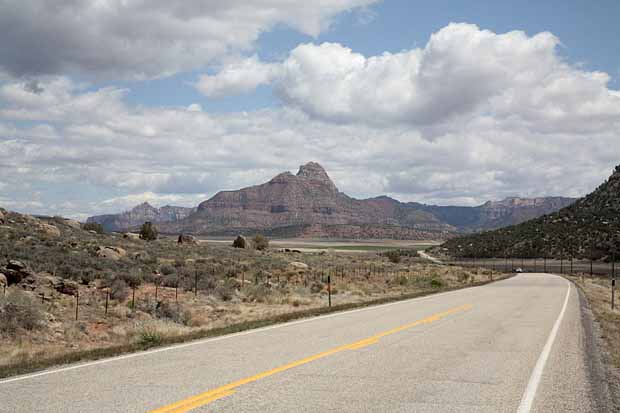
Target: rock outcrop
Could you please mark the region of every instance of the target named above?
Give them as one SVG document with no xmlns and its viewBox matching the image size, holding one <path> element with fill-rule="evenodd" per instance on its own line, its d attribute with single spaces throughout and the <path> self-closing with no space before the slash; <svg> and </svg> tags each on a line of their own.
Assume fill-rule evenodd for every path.
<svg viewBox="0 0 620 413">
<path fill-rule="evenodd" d="M 61 233 L 59 229 L 55 226 L 50 224 L 40 223 L 35 227 L 38 232 L 50 237 L 60 237 Z"/>
<path fill-rule="evenodd" d="M 113 246 L 99 246 L 96 252 L 96 256 L 100 258 L 104 258 L 114 260 L 118 260 L 123 257 L 127 255 L 126 251 L 122 248 Z"/>
<path fill-rule="evenodd" d="M 0 271 L 4 276 L 6 280 L 6 285 L 11 285 L 20 283 L 23 280 L 28 277 L 31 277 L 35 275 L 33 271 L 28 268 L 25 264 L 20 261 L 16 260 L 10 259 L 5 267 L 0 267 Z"/>
<path fill-rule="evenodd" d="M 180 244 L 197 245 L 198 243 L 195 237 L 191 235 L 185 234 L 180 234 L 177 240 L 178 244 Z"/>
</svg>

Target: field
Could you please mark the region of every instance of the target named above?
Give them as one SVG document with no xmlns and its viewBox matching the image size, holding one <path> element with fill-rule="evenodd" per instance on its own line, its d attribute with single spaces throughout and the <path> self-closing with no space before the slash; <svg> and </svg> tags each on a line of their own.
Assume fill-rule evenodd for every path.
<svg viewBox="0 0 620 413">
<path fill-rule="evenodd" d="M 295 240 L 284 245 L 274 240 L 267 250 L 233 248 L 230 240 L 204 241 L 180 245 L 171 237 L 149 242 L 120 234 L 99 234 L 83 230 L 79 225 L 59 218 L 41 220 L 10 212 L 7 225 L 0 226 L 0 251 L 7 261 L 0 261 L 0 271 L 14 278 L 0 298 L 0 376 L 25 371 L 59 363 L 120 353 L 215 334 L 224 333 L 329 311 L 330 302 L 334 310 L 437 292 L 488 281 L 491 277 L 491 271 L 434 265 L 417 256 L 421 243 L 384 241 L 321 243 Z M 305 247 L 303 252 L 286 251 L 285 245 Z M 16 259 L 22 267 L 17 272 Z M 14 281 L 19 272 L 21 281 Z"/>
<path fill-rule="evenodd" d="M 270 242 L 271 248 L 290 249 L 295 249 L 306 252 L 315 252 L 325 250 L 331 250 L 339 252 L 349 251 L 349 252 L 372 251 L 376 251 L 380 252 L 385 251 L 403 249 L 422 250 L 439 245 L 439 242 L 426 240 L 422 241 L 414 240 L 405 241 L 399 240 L 335 240 L 295 238 L 289 239 L 274 239 Z M 230 244 L 233 239 L 223 238 L 207 238 L 203 240 L 209 243 L 217 243 Z"/>
</svg>

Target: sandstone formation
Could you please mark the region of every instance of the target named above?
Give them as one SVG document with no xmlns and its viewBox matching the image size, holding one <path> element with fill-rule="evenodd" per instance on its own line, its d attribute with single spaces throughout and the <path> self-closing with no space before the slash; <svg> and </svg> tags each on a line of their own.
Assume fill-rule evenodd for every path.
<svg viewBox="0 0 620 413">
<path fill-rule="evenodd" d="M 196 210 L 181 218 L 158 223 L 159 230 L 163 233 L 226 235 L 263 233 L 273 237 L 385 238 L 406 239 L 444 239 L 461 232 L 467 232 L 495 228 L 516 223 L 554 211 L 573 202 L 571 198 L 539 198 L 533 199 L 511 198 L 498 202 L 489 202 L 477 207 L 458 207 L 426 205 L 414 202 L 404 203 L 386 196 L 367 199 L 355 199 L 339 191 L 322 166 L 314 161 L 301 166 L 296 174 L 285 171 L 263 184 L 232 191 L 222 191 L 197 206 Z M 148 210 L 155 208 L 144 204 L 133 209 Z M 128 221 L 125 213 L 117 216 L 116 221 Z M 141 214 L 140 218 L 143 222 L 147 214 Z"/>
</svg>

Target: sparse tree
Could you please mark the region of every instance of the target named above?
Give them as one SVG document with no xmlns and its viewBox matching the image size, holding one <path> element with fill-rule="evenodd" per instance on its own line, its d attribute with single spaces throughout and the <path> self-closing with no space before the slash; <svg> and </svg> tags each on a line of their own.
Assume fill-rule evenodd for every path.
<svg viewBox="0 0 620 413">
<path fill-rule="evenodd" d="M 93 231 L 99 234 L 103 234 L 104 233 L 104 229 L 102 225 L 98 223 L 94 222 L 88 222 L 83 225 L 83 230 L 88 231 Z"/>
<path fill-rule="evenodd" d="M 247 247 L 247 241 L 245 237 L 241 235 L 238 235 L 233 242 L 232 246 L 235 248 L 239 248 L 244 249 Z"/>
<path fill-rule="evenodd" d="M 266 237 L 261 234 L 258 234 L 254 236 L 253 240 L 253 244 L 255 249 L 260 251 L 265 250 L 269 247 L 269 241 Z"/>
<path fill-rule="evenodd" d="M 150 222 L 145 222 L 142 226 L 140 232 L 140 238 L 147 241 L 152 241 L 157 239 L 158 237 L 158 231 L 156 227 Z"/>
</svg>

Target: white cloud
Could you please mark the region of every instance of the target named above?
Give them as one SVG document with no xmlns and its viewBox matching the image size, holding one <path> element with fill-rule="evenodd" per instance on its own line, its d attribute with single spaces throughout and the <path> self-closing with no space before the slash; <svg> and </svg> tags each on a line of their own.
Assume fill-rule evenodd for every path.
<svg viewBox="0 0 620 413">
<path fill-rule="evenodd" d="M 106 199 L 93 205 L 94 209 L 103 209 L 115 211 L 120 211 L 130 209 L 139 204 L 147 202 L 156 207 L 167 205 L 194 207 L 206 198 L 208 194 L 161 194 L 148 191 L 141 193 L 135 193 L 113 198 Z"/>
<path fill-rule="evenodd" d="M 529 37 L 517 31 L 500 36 L 469 25 L 451 25 L 437 33 L 424 48 L 367 58 L 337 44 L 303 45 L 295 49 L 280 66 L 283 73 L 275 82 L 290 106 L 243 113 L 215 114 L 183 108 L 150 108 L 128 105 L 123 99 L 126 92 L 119 88 L 85 89 L 65 77 L 41 79 L 35 86 L 26 81 L 5 83 L 0 88 L 0 205 L 32 212 L 78 216 L 113 211 L 139 200 L 168 199 L 172 202 L 193 202 L 222 189 L 234 189 L 263 182 L 284 170 L 292 170 L 312 159 L 324 165 L 342 191 L 363 197 L 385 193 L 410 201 L 473 204 L 510 195 L 583 195 L 607 177 L 620 157 L 620 93 L 607 87 L 607 74 L 585 71 L 560 60 L 554 51 L 558 41 L 550 33 Z"/>
<path fill-rule="evenodd" d="M 15 76 L 79 73 L 83 76 L 140 79 L 167 75 L 199 68 L 233 52 L 250 50 L 260 34 L 278 24 L 285 24 L 305 34 L 316 36 L 328 27 L 333 18 L 339 13 L 372 3 L 377 0 L 331 0 L 309 1 L 255 0 L 250 2 L 243 0 L 178 0 L 132 1 L 110 0 L 88 2 L 32 0 L 33 1 L 0 2 L 0 27 L 11 36 L 0 36 L 0 72 L 5 71 Z"/>
<path fill-rule="evenodd" d="M 431 36 L 426 47 L 367 57 L 337 43 L 303 44 L 296 47 L 278 67 L 273 63 L 266 65 L 277 90 L 284 101 L 317 118 L 334 122 L 361 122 L 380 127 L 401 123 L 419 127 L 426 136 L 442 135 L 447 128 L 487 116 L 492 120 L 512 121 L 551 132 L 563 129 L 567 131 L 578 129 L 589 132 L 597 131 L 620 119 L 620 95 L 608 88 L 609 75 L 598 72 L 586 72 L 563 61 L 555 51 L 560 40 L 546 32 L 530 37 L 519 31 L 497 34 L 470 24 L 450 24 Z M 214 90 L 247 91 L 250 86 L 268 81 L 268 76 L 261 76 L 259 82 L 246 80 L 246 76 L 227 76 L 229 69 L 225 67 L 220 74 L 208 77 Z M 261 67 L 261 63 L 252 58 L 251 67 Z"/>
<path fill-rule="evenodd" d="M 254 90 L 258 85 L 271 83 L 272 80 L 278 77 L 280 70 L 279 65 L 260 62 L 257 56 L 255 55 L 244 60 L 228 64 L 220 71 L 215 75 L 210 75 L 206 74 L 200 77 L 199 81 L 196 86 L 204 95 L 215 98 L 244 93 Z"/>
</svg>

